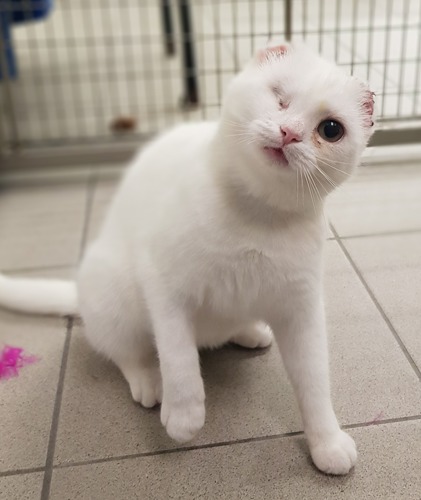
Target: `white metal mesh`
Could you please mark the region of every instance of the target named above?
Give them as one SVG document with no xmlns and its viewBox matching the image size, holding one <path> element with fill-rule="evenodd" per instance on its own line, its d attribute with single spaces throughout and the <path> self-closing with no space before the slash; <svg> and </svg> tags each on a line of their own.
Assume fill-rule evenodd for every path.
<svg viewBox="0 0 421 500">
<path fill-rule="evenodd" d="M 13 26 L 11 42 L 18 68 L 17 78 L 7 77 L 7 59 L 1 56 L 0 87 L 2 111 L 2 144 L 21 148 L 52 144 L 75 144 L 116 140 L 133 135 L 149 135 L 181 120 L 210 119 L 217 116 L 224 88 L 232 76 L 258 47 L 264 46 L 268 39 L 285 40 L 286 32 L 291 31 L 292 39 L 303 39 L 328 57 L 334 59 L 347 70 L 369 80 L 376 94 L 379 113 L 382 120 L 406 120 L 421 117 L 420 85 L 421 81 L 421 1 L 414 0 L 291 0 L 292 24 L 286 25 L 285 0 L 118 0 L 56 0 L 52 11 L 45 19 Z M 185 70 L 183 59 L 183 30 L 180 16 L 181 8 L 189 8 L 192 32 L 184 33 L 184 41 L 192 41 L 196 68 Z M 163 8 L 169 6 L 174 32 L 175 55 L 166 54 L 166 38 L 163 28 Z M 181 106 L 181 100 L 186 97 L 185 72 L 196 79 L 199 101 L 197 105 Z M 110 130 L 110 122 L 119 117 L 134 117 L 138 122 L 135 130 L 118 135 Z M 0 0 L 0 8 L 3 14 L 12 8 L 13 0 Z M 22 0 L 22 5 L 28 10 L 33 8 L 35 1 Z M 3 38 L 1 53 L 9 42 Z"/>
</svg>

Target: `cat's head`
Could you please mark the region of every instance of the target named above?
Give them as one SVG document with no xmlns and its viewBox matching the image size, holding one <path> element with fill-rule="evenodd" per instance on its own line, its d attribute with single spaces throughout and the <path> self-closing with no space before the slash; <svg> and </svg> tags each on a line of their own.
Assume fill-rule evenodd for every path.
<svg viewBox="0 0 421 500">
<path fill-rule="evenodd" d="M 244 162 L 244 169 L 255 169 L 254 175 L 265 175 L 262 170 L 272 171 L 269 175 L 293 182 L 313 182 L 322 194 L 330 191 L 347 177 L 359 162 L 361 154 L 374 130 L 373 109 L 374 105 L 373 94 L 365 83 L 354 77 L 346 74 L 333 64 L 325 60 L 303 45 L 284 45 L 261 50 L 241 73 L 234 78 L 227 92 L 223 110 L 223 121 L 225 133 L 241 156 L 253 160 Z"/>
</svg>

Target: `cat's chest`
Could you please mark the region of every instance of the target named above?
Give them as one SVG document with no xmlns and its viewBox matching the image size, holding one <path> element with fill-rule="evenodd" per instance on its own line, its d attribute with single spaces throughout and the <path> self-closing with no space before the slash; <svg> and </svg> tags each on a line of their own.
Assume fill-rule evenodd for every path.
<svg viewBox="0 0 421 500">
<path fill-rule="evenodd" d="M 262 243 L 254 248 L 237 248 L 228 253 L 216 253 L 210 258 L 202 276 L 201 282 L 196 284 L 198 297 L 202 297 L 203 301 L 220 311 L 237 311 L 241 314 L 245 314 L 254 310 L 258 311 L 273 301 L 278 301 L 297 283 L 302 282 L 317 264 L 316 252 L 312 245 L 290 241 L 284 241 L 276 245 L 270 244 L 266 246 Z"/>
</svg>

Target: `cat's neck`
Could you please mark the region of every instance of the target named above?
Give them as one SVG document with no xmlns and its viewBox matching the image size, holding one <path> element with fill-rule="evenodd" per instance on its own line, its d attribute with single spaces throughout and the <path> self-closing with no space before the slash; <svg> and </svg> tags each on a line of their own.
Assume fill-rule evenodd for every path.
<svg viewBox="0 0 421 500">
<path fill-rule="evenodd" d="M 298 182 L 300 176 L 291 175 L 291 172 L 286 172 L 280 176 L 267 165 L 254 165 L 250 168 L 244 168 L 247 162 L 256 162 L 255 158 L 250 158 L 240 146 L 237 141 L 233 140 L 222 119 L 210 146 L 210 166 L 220 187 L 228 192 L 231 199 L 244 203 L 248 199 L 249 209 L 261 213 L 265 212 L 273 217 L 289 217 L 302 216 L 306 218 L 319 218 L 323 217 L 324 199 L 316 197 L 310 187 Z"/>
</svg>

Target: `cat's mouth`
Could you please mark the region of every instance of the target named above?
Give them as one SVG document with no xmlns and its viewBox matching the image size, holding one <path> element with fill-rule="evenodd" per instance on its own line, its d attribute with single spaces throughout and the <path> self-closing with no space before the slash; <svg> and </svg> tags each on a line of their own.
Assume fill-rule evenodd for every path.
<svg viewBox="0 0 421 500">
<path fill-rule="evenodd" d="M 269 147 L 267 146 L 263 148 L 265 152 L 272 160 L 273 161 L 280 164 L 285 167 L 288 166 L 288 161 L 281 147 Z"/>
</svg>

